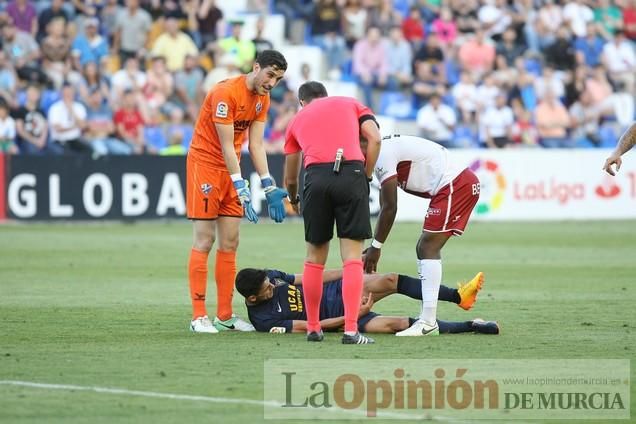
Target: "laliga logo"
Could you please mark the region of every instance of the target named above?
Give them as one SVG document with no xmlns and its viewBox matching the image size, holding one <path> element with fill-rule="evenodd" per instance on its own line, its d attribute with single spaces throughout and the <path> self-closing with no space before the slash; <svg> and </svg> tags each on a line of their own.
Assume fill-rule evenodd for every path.
<svg viewBox="0 0 636 424">
<path fill-rule="evenodd" d="M 476 213 L 480 215 L 486 214 L 492 211 L 496 211 L 500 208 L 504 198 L 505 191 L 507 184 L 506 179 L 499 168 L 498 164 L 491 160 L 482 160 L 476 159 L 469 167 L 474 173 L 478 174 L 481 182 L 481 193 L 480 200 L 475 209 Z"/>
<path fill-rule="evenodd" d="M 603 182 L 596 187 L 595 192 L 598 197 L 608 199 L 616 197 L 622 192 L 620 188 L 611 177 L 605 176 Z"/>
</svg>

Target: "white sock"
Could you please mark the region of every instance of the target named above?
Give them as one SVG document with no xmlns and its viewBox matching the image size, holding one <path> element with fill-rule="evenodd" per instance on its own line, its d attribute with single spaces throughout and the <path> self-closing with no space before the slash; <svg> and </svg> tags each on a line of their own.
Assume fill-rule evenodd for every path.
<svg viewBox="0 0 636 424">
<path fill-rule="evenodd" d="M 442 265 L 441 260 L 435 259 L 422 259 L 418 261 L 418 270 L 422 287 L 422 307 L 419 319 L 432 326 L 436 325 L 436 316 L 439 290 L 442 277 Z"/>
</svg>

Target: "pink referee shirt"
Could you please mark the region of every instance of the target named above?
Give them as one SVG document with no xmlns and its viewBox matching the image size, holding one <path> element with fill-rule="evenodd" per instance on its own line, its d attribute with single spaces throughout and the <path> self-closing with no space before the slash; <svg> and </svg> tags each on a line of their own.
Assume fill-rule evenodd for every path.
<svg viewBox="0 0 636 424">
<path fill-rule="evenodd" d="M 299 111 L 289 124 L 286 133 L 284 149 L 284 154 L 292 154 L 302 151 L 304 155 L 304 166 L 319 163 L 327 163 L 334 162 L 337 148 L 343 148 L 344 159 L 348 161 L 355 160 L 366 161 L 360 149 L 359 136 L 360 132 L 359 128 L 365 117 L 373 117 L 373 112 L 353 98 L 347 97 L 334 96 L 316 99 Z"/>
</svg>

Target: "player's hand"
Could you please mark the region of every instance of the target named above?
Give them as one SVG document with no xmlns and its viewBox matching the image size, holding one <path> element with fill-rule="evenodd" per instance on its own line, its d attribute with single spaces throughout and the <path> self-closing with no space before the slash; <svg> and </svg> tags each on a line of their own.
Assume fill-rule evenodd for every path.
<svg viewBox="0 0 636 424">
<path fill-rule="evenodd" d="M 251 203 L 251 194 L 249 188 L 249 183 L 245 180 L 240 180 L 232 182 L 237 192 L 239 200 L 243 207 L 244 215 L 250 222 L 257 223 L 258 221 L 258 216 L 254 210 Z"/>
<path fill-rule="evenodd" d="M 376 272 L 377 266 L 377 262 L 378 264 L 381 254 L 381 249 L 378 249 L 372 246 L 370 246 L 363 252 L 364 268 L 365 273 L 372 273 Z"/>
<path fill-rule="evenodd" d="M 605 162 L 603 169 L 605 171 L 611 176 L 615 176 L 616 174 L 619 170 L 621 166 L 622 162 L 621 155 L 617 153 L 611 153 L 613 154 L 609 156 Z M 615 164 L 615 169 L 611 166 Z"/>
<path fill-rule="evenodd" d="M 368 293 L 368 297 L 363 297 L 361 302 L 359 314 L 359 318 L 369 313 L 371 310 L 374 304 L 373 297 L 372 293 Z"/>
<path fill-rule="evenodd" d="M 268 212 L 271 219 L 277 223 L 281 223 L 284 219 L 286 215 L 285 208 L 283 201 L 288 195 L 287 191 L 283 189 L 277 187 L 272 184 L 264 189 L 267 202 L 268 206 Z"/>
</svg>

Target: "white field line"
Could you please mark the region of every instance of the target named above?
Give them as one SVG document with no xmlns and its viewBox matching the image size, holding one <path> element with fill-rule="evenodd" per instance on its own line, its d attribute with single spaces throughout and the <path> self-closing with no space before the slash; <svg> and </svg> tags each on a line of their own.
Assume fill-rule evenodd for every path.
<svg viewBox="0 0 636 424">
<path fill-rule="evenodd" d="M 0 385 L 15 386 L 49 390 L 84 391 L 105 394 L 123 395 L 166 399 L 229 404 L 253 405 L 262 407 L 267 406 L 277 407 L 283 405 L 277 402 L 249 399 L 216 397 L 178 394 L 147 391 L 130 390 L 126 389 L 92 386 L 85 386 L 61 384 L 53 384 L 14 380 L 0 380 Z M 383 411 L 377 411 L 377 416 L 375 420 L 384 418 L 391 419 L 430 420 L 451 423 L 467 423 L 471 421 L 455 420 L 445 417 L 430 415 L 426 415 L 404 414 L 395 412 Z M 357 410 L 345 410 L 325 408 L 325 411 L 340 413 L 344 412 L 359 416 L 359 418 L 366 418 L 365 412 Z"/>
</svg>

